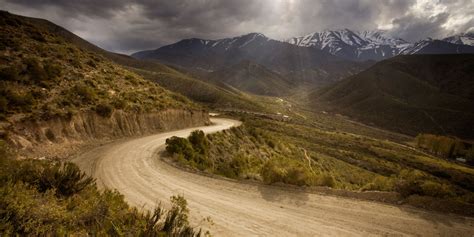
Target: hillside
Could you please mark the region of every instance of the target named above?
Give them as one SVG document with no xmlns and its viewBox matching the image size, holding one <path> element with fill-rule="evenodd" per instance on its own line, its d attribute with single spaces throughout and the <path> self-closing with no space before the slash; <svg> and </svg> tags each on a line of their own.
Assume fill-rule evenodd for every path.
<svg viewBox="0 0 474 237">
<path fill-rule="evenodd" d="M 138 111 L 150 112 L 170 108 L 197 109 L 198 107 L 183 97 L 168 91 L 113 63 L 100 55 L 80 48 L 73 44 L 65 42 L 61 35 L 56 35 L 53 31 L 35 24 L 36 21 L 2 12 L 0 20 L 0 30 L 2 35 L 0 53 L 2 64 L 0 69 L 2 86 L 0 99 L 2 103 L 1 110 L 3 119 L 15 120 L 21 117 L 27 117 L 47 119 L 56 116 L 69 116 L 80 111 L 95 110 L 109 113 L 113 110 Z"/>
<path fill-rule="evenodd" d="M 207 113 L 204 108 L 181 95 L 169 91 L 133 72 L 113 62 L 102 55 L 70 42 L 68 38 L 63 38 L 63 33 L 57 34 L 53 24 L 42 20 L 18 16 L 0 11 L 0 62 L 0 138 L 8 141 L 14 148 L 18 148 L 22 157 L 43 156 L 58 156 L 67 155 L 82 144 L 86 144 L 93 140 L 103 140 L 147 134 L 153 132 L 205 124 L 209 121 Z"/>
<path fill-rule="evenodd" d="M 261 95 L 276 96 L 286 95 L 290 89 L 294 87 L 294 83 L 288 79 L 256 63 L 246 60 L 242 61 L 242 62 L 210 73 L 206 76 L 206 80 L 217 85 L 229 86 L 245 92 Z"/>
<path fill-rule="evenodd" d="M 348 115 L 362 121 L 400 132 L 415 135 L 422 132 L 426 133 L 449 134 L 467 138 L 474 138 L 474 83 L 472 79 L 474 75 L 474 55 L 413 55 L 409 56 L 400 56 L 378 63 L 369 69 L 326 88 L 316 91 L 309 96 L 314 107 L 321 106 L 326 109 Z"/>
<path fill-rule="evenodd" d="M 181 94 L 212 109 L 236 109 L 260 111 L 265 109 L 255 100 L 250 96 L 237 90 L 232 90 L 199 80 L 191 76 L 176 70 L 168 68 L 168 71 L 145 70 L 134 68 L 131 69 L 146 79 L 154 82 L 167 89 Z"/>
<path fill-rule="evenodd" d="M 166 64 L 177 65 L 194 70 L 205 71 L 212 71 L 219 70 L 230 65 L 234 65 L 244 60 L 248 60 L 259 64 L 285 77 L 290 78 L 296 83 L 303 83 L 320 84 L 338 80 L 355 73 L 367 67 L 367 63 L 358 63 L 342 59 L 323 51 L 311 48 L 300 47 L 287 43 L 270 39 L 261 34 L 254 33 L 241 36 L 217 40 L 189 39 L 182 40 L 174 44 L 161 47 L 155 50 L 144 51 L 138 52 L 132 55 L 134 58 L 156 60 Z"/>
<path fill-rule="evenodd" d="M 48 21 L 41 19 L 17 16 L 5 12 L 5 19 L 9 18 L 16 19 L 22 22 L 28 22 L 31 26 L 54 35 L 59 38 L 65 44 L 72 45 L 79 50 L 92 53 L 97 57 L 108 62 L 111 65 L 122 65 L 121 69 L 128 69 L 127 73 L 133 71 L 135 76 L 144 78 L 154 82 L 166 89 L 185 96 L 194 101 L 202 103 L 213 108 L 224 108 L 235 107 L 240 109 L 257 110 L 262 109 L 256 102 L 239 92 L 226 90 L 194 78 L 170 67 L 159 63 L 145 60 L 138 60 L 129 56 L 120 54 L 112 53 L 102 49 L 88 42 L 67 30 Z"/>
</svg>

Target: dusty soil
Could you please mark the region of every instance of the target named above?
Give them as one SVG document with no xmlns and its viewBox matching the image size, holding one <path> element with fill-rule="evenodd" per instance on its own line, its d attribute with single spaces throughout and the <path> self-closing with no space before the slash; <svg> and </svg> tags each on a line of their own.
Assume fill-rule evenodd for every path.
<svg viewBox="0 0 474 237">
<path fill-rule="evenodd" d="M 163 161 L 157 154 L 163 149 L 166 138 L 173 136 L 186 136 L 195 129 L 201 129 L 207 133 L 219 131 L 240 124 L 234 120 L 213 118 L 214 125 L 170 132 L 134 139 L 119 141 L 96 148 L 75 157 L 72 161 L 78 164 L 82 169 L 96 178 L 99 186 L 115 189 L 121 192 L 129 203 L 140 208 L 151 209 L 160 201 L 167 205 L 170 196 L 180 194 L 188 200 L 192 223 L 196 225 L 203 224 L 205 229 L 209 229 L 214 236 L 367 236 L 380 235 L 399 236 L 410 235 L 433 236 L 474 236 L 474 218 L 423 211 L 419 209 L 395 206 L 380 203 L 320 194 L 251 183 L 244 183 L 223 179 L 218 179 L 181 170 Z M 214 224 L 201 221 L 207 217 L 211 217 Z"/>
</svg>

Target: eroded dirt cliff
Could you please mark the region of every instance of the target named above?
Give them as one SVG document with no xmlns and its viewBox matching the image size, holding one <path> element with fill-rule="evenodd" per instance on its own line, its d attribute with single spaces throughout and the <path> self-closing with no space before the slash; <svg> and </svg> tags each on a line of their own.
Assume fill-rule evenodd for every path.
<svg viewBox="0 0 474 237">
<path fill-rule="evenodd" d="M 82 146 L 93 146 L 108 142 L 117 139 L 131 137 L 141 136 L 162 131 L 167 131 L 195 126 L 205 125 L 210 123 L 207 111 L 186 110 L 168 109 L 163 111 L 151 113 L 133 113 L 120 111 L 116 111 L 109 117 L 103 117 L 93 112 L 88 112 L 80 113 L 69 118 L 57 118 L 46 121 L 26 121 L 13 124 L 7 127 L 5 130 L 7 140 L 19 151 L 19 155 L 23 157 L 63 157 L 72 153 Z"/>
</svg>

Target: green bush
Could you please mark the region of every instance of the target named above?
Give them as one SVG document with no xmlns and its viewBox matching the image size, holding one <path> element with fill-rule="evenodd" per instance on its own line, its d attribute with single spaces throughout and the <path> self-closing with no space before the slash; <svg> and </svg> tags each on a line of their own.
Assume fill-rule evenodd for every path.
<svg viewBox="0 0 474 237">
<path fill-rule="evenodd" d="M 96 100 L 97 96 L 96 92 L 90 87 L 83 84 L 79 84 L 75 86 L 74 86 L 70 92 L 72 96 L 78 96 L 81 100 L 81 101 L 86 103 L 90 103 Z"/>
<path fill-rule="evenodd" d="M 182 138 L 174 136 L 173 137 L 166 139 L 166 151 L 170 153 L 171 154 L 183 154 L 187 160 L 193 159 L 191 158 L 194 157 L 194 150 L 191 143 L 185 138 Z"/>
<path fill-rule="evenodd" d="M 301 186 L 309 186 L 315 183 L 315 176 L 311 172 L 303 163 L 293 160 L 282 158 L 275 158 L 267 161 L 263 166 L 260 173 L 264 181 L 269 184 L 280 182 L 283 183 Z M 322 185 L 333 185 L 328 183 Z"/>
<path fill-rule="evenodd" d="M 143 236 L 200 236 L 201 232 L 190 226 L 188 219 L 189 212 L 186 201 L 182 196 L 175 196 L 171 198 L 171 210 L 165 210 L 160 204 L 151 212 L 142 212 L 134 208 L 130 208 L 120 193 L 108 190 L 98 191 L 92 179 L 80 171 L 78 167 L 71 163 L 67 163 L 33 160 L 13 160 L 4 142 L 0 139 L 0 231 L 2 236 Z"/>
<path fill-rule="evenodd" d="M 95 107 L 95 109 L 96 113 L 103 117 L 108 118 L 112 115 L 113 109 L 113 107 L 111 105 L 107 104 L 100 104 Z"/>
<path fill-rule="evenodd" d="M 203 131 L 199 130 L 195 130 L 197 131 L 193 131 L 188 138 L 188 139 L 192 146 L 194 150 L 200 154 L 205 155 L 209 154 L 208 153 L 209 146 L 209 142 L 206 136 Z"/>
<path fill-rule="evenodd" d="M 44 65 L 44 69 L 49 79 L 49 80 L 53 80 L 61 76 L 62 74 L 62 67 L 57 64 L 51 62 Z"/>
<path fill-rule="evenodd" d="M 46 72 L 38 59 L 34 58 L 27 58 L 29 59 L 25 59 L 24 63 L 26 64 L 26 71 L 32 80 L 32 81 L 37 83 L 40 82 L 46 81 L 48 78 L 48 76 Z"/>
<path fill-rule="evenodd" d="M 19 92 L 7 91 L 4 93 L 8 96 L 5 97 L 9 100 L 8 103 L 8 109 L 11 110 L 22 112 L 27 112 L 31 111 L 34 100 L 33 95 L 32 97 L 31 93 L 25 92 Z"/>
<path fill-rule="evenodd" d="M 423 195 L 442 198 L 448 197 L 451 197 L 455 195 L 454 192 L 448 185 L 435 182 L 428 180 L 423 182 L 420 186 Z"/>
<path fill-rule="evenodd" d="M 0 80 L 3 81 L 20 81 L 19 71 L 16 67 L 12 66 L 8 67 L 7 67 L 0 70 Z"/>
</svg>

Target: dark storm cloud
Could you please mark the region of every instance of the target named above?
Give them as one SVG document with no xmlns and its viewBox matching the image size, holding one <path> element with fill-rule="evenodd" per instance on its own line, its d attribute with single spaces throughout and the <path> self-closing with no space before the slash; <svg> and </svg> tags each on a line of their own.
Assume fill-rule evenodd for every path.
<svg viewBox="0 0 474 237">
<path fill-rule="evenodd" d="M 120 9 L 124 7 L 128 1 L 126 0 L 62 0 L 9 0 L 5 1 L 8 2 L 27 7 L 36 8 L 42 9 L 46 7 L 56 7 L 66 11 L 63 13 L 66 15 L 75 16 L 84 14 L 87 15 L 92 16 L 107 17 L 113 14 L 114 11 Z"/>
<path fill-rule="evenodd" d="M 260 32 L 277 39 L 283 39 L 325 29 L 346 28 L 357 30 L 388 29 L 395 35 L 413 41 L 429 37 L 443 37 L 449 34 L 462 32 L 472 27 L 474 13 L 472 0 L 317 0 L 144 0 L 131 1 L 122 0 L 0 0 L 1 7 L 16 13 L 48 19 L 109 50 L 129 53 L 138 50 L 153 48 L 185 38 L 193 37 L 214 39 L 233 36 L 251 32 Z"/>
<path fill-rule="evenodd" d="M 392 34 L 409 41 L 414 41 L 419 40 L 419 35 L 424 35 L 429 36 L 435 38 L 440 38 L 445 37 L 445 30 L 441 27 L 449 18 L 449 13 L 441 13 L 431 17 L 423 18 L 412 14 L 404 16 L 403 17 L 394 19 L 392 22 L 395 25 L 395 29 Z"/>
</svg>

